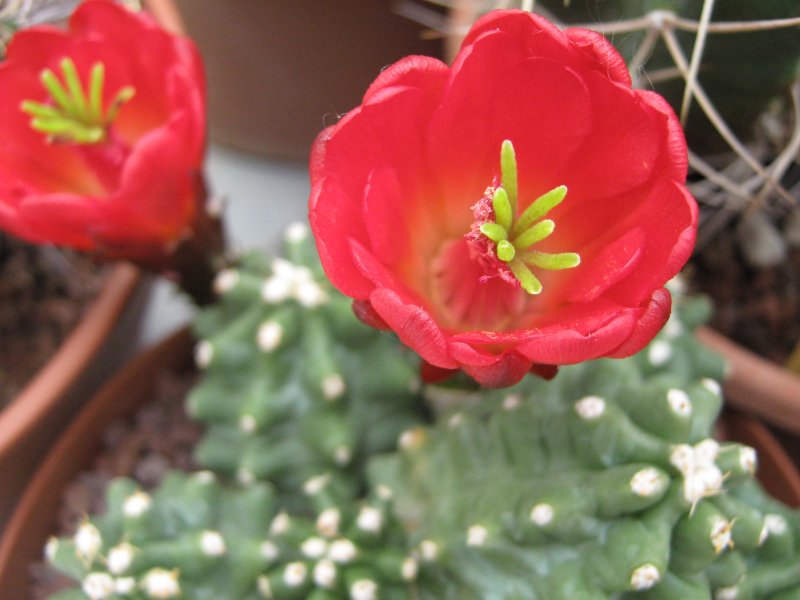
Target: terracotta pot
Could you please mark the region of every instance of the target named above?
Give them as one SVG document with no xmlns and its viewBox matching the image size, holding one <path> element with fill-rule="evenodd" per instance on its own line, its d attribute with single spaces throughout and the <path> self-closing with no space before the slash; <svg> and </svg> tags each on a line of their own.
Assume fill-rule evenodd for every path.
<svg viewBox="0 0 800 600">
<path fill-rule="evenodd" d="M 121 417 L 132 414 L 144 403 L 152 397 L 159 374 L 192 368 L 192 339 L 188 331 L 184 329 L 142 354 L 110 380 L 86 406 L 58 441 L 37 471 L 14 514 L 0 543 L 0 585 L 4 600 L 25 600 L 28 596 L 28 566 L 41 558 L 46 539 L 55 528 L 57 511 L 65 485 L 79 472 L 89 466 L 101 442 L 103 432 L 108 425 Z M 759 476 L 767 489 L 776 497 L 790 505 L 800 506 L 800 474 L 776 440 L 764 426 L 743 415 L 726 412 L 721 422 L 720 433 L 724 438 L 740 441 L 756 448 L 759 454 Z"/>
<path fill-rule="evenodd" d="M 102 441 L 103 434 L 108 425 L 123 416 L 132 414 L 153 395 L 159 374 L 192 366 L 192 340 L 188 330 L 184 329 L 171 336 L 153 348 L 141 354 L 119 372 L 88 402 L 59 439 L 36 471 L 5 530 L 0 546 L 0 588 L 4 600 L 25 600 L 31 597 L 28 592 L 28 566 L 42 557 L 43 544 L 54 529 L 57 512 L 62 499 L 61 489 L 82 470 L 88 468 Z"/>
<path fill-rule="evenodd" d="M 119 264 L 113 268 L 99 295 L 88 307 L 82 319 L 44 368 L 0 414 L 0 533 L 36 467 L 52 443 L 65 428 L 84 403 L 109 375 L 127 361 L 135 350 L 131 341 L 136 335 L 148 292 L 140 270 L 129 264 Z M 143 0 L 153 14 L 168 29 L 181 34 L 182 26 L 173 0 Z"/>
<path fill-rule="evenodd" d="M 357 106 L 368 86 L 384 67 L 409 54 L 440 55 L 441 41 L 421 38 L 422 27 L 392 11 L 394 0 L 338 0 L 332 3 L 313 0 L 177 0 L 188 32 L 195 39 L 206 62 L 210 132 L 212 139 L 235 148 L 283 158 L 306 160 L 312 142 L 323 126 L 335 123 L 339 115 Z"/>
<path fill-rule="evenodd" d="M 724 386 L 728 405 L 736 407 L 742 411 L 756 416 L 766 422 L 800 436 L 800 377 L 784 368 L 755 354 L 709 328 L 701 327 L 696 333 L 698 339 L 708 347 L 724 356 L 728 362 L 729 372 Z"/>
<path fill-rule="evenodd" d="M 81 320 L 50 360 L 16 397 L 0 413 L 0 515 L 0 530 L 37 465 L 51 444 L 81 407 L 85 399 L 96 389 L 107 375 L 121 365 L 129 356 L 120 349 L 125 347 L 125 341 L 133 336 L 141 310 L 126 311 L 134 303 L 141 309 L 144 291 L 134 294 L 141 280 L 139 269 L 127 264 L 120 264 L 112 270 L 99 295 L 87 309 Z M 138 302 L 131 302 L 136 295 Z"/>
</svg>

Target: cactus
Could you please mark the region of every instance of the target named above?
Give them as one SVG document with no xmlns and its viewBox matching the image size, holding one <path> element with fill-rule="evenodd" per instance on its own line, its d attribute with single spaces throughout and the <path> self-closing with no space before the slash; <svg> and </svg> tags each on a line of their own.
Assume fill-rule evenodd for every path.
<svg viewBox="0 0 800 600">
<path fill-rule="evenodd" d="M 564 368 L 551 383 L 529 378 L 510 390 L 483 394 L 479 402 L 447 407 L 435 426 L 415 429 L 404 435 L 400 453 L 375 459 L 370 465 L 371 481 L 394 492 L 396 509 L 415 544 L 426 544 L 434 561 L 425 568 L 439 578 L 429 588 L 431 598 L 538 600 L 636 598 L 703 599 L 795 597 L 800 591 L 800 517 L 777 504 L 767 500 L 752 481 L 756 460 L 754 450 L 736 443 L 720 443 L 712 439 L 712 428 L 722 403 L 716 378 L 723 368 L 719 359 L 695 360 L 705 352 L 693 339 L 689 323 L 703 317 L 704 305 L 689 301 L 678 308 L 679 316 L 642 354 L 622 361 L 602 360 Z"/>
<path fill-rule="evenodd" d="M 406 538 L 399 523 L 392 516 L 387 499 L 377 496 L 371 500 L 338 507 L 325 492 L 327 478 L 311 479 L 305 487 L 314 508 L 308 515 L 295 516 L 281 510 L 272 486 L 259 482 L 242 486 L 225 486 L 207 471 L 189 475 L 172 471 L 152 495 L 141 490 L 133 480 L 117 478 L 108 489 L 108 512 L 101 518 L 81 524 L 71 539 L 50 539 L 46 551 L 51 562 L 81 583 L 80 588 L 55 595 L 53 600 L 88 599 L 93 600 L 190 598 L 194 600 L 238 600 L 307 598 L 321 600 L 350 597 L 356 600 L 407 598 L 419 574 L 418 562 L 405 549 Z"/>
<path fill-rule="evenodd" d="M 600 360 L 564 368 L 552 382 L 530 377 L 507 391 L 480 392 L 461 388 L 459 381 L 422 390 L 435 418 L 411 389 L 413 362 L 391 339 L 358 324 L 345 301 L 320 279 L 313 250 L 296 227 L 287 235 L 287 261 L 272 262 L 255 253 L 217 279 L 223 299 L 197 319 L 198 359 L 206 373 L 191 397 L 188 408 L 209 427 L 198 454 L 212 471 L 170 474 L 156 491 L 147 494 L 128 478 L 115 481 L 109 489 L 106 515 L 81 524 L 72 538 L 49 542 L 49 560 L 80 583 L 80 588 L 56 595 L 57 600 L 179 598 L 207 599 L 498 600 L 620 599 L 787 600 L 800 594 L 800 515 L 768 498 L 753 480 L 757 456 L 748 446 L 713 440 L 713 427 L 722 403 L 719 383 L 725 365 L 693 339 L 692 329 L 707 318 L 710 307 L 703 301 L 678 299 L 670 322 L 644 352 L 624 360 Z M 345 446 L 349 461 L 338 460 Z"/>
<path fill-rule="evenodd" d="M 351 496 L 363 488 L 363 463 L 369 455 L 394 449 L 399 434 L 410 426 L 429 420 L 419 389 L 416 366 L 413 357 L 389 336 L 363 326 L 352 313 L 350 300 L 337 293 L 325 279 L 306 228 L 298 223 L 286 231 L 286 259 L 269 260 L 256 252 L 243 258 L 239 267 L 221 272 L 215 283 L 221 297 L 217 305 L 201 313 L 194 329 L 202 340 L 197 347 L 198 362 L 205 371 L 203 380 L 188 398 L 188 412 L 208 427 L 196 453 L 200 463 L 215 472 L 234 475 L 242 482 L 265 479 L 275 484 L 279 494 L 303 502 L 299 491 L 304 480 L 332 469 L 344 475 L 341 481 Z"/>
</svg>

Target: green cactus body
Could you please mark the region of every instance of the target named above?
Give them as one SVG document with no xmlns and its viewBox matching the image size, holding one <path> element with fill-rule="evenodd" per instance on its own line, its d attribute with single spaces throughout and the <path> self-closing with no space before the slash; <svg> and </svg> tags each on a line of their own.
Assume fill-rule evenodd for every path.
<svg viewBox="0 0 800 600">
<path fill-rule="evenodd" d="M 198 345 L 198 362 L 205 371 L 203 380 L 188 398 L 189 414 L 206 425 L 206 435 L 196 451 L 200 463 L 214 471 L 236 476 L 242 482 L 267 480 L 275 484 L 279 494 L 303 502 L 299 489 L 306 479 L 333 469 L 349 481 L 349 496 L 363 488 L 363 464 L 368 455 L 392 450 L 401 431 L 429 419 L 419 396 L 415 364 L 393 339 L 361 325 L 352 313 L 349 300 L 337 293 L 323 277 L 310 237 L 297 225 L 286 236 L 286 259 L 266 260 L 258 253 L 244 257 L 237 268 L 225 270 L 217 279 L 220 302 L 199 316 L 195 329 L 202 341 Z"/>
<path fill-rule="evenodd" d="M 51 540 L 46 551 L 52 563 L 81 582 L 81 589 L 58 594 L 57 599 L 86 598 L 93 600 L 190 598 L 194 600 L 238 600 L 308 598 L 353 598 L 357 600 L 409 598 L 420 574 L 418 561 L 408 553 L 406 535 L 392 514 L 389 501 L 377 496 L 372 500 L 317 509 L 299 517 L 282 512 L 270 485 L 258 482 L 244 486 L 224 486 L 209 471 L 192 474 L 170 473 L 152 495 L 137 489 L 135 482 L 125 479 L 115 480 L 108 492 L 109 512 L 102 518 L 81 524 L 72 539 Z M 318 504 L 324 482 L 309 486 L 312 506 Z"/>
<path fill-rule="evenodd" d="M 689 599 L 770 598 L 777 593 L 788 593 L 797 586 L 796 515 L 765 501 L 752 480 L 756 464 L 753 450 L 738 444 L 714 442 L 711 429 L 722 404 L 716 379 L 724 370 L 719 358 L 690 359 L 705 352 L 690 334 L 706 309 L 702 303 L 682 301 L 676 309 L 677 317 L 642 354 L 622 361 L 599 361 L 564 368 L 551 383 L 529 378 L 509 391 L 485 393 L 480 401 L 442 410 L 436 425 L 415 430 L 398 453 L 373 460 L 370 466 L 371 481 L 394 491 L 396 508 L 413 539 L 434 544 L 438 550 L 428 571 L 441 570 L 440 587 L 427 590 L 430 598 L 518 599 L 522 600 L 650 598 Z"/>
<path fill-rule="evenodd" d="M 414 360 L 391 339 L 357 323 L 347 301 L 321 280 L 312 247 L 296 230 L 287 239 L 287 260 L 270 261 L 255 253 L 219 276 L 220 304 L 201 313 L 196 328 L 202 339 L 196 352 L 206 374 L 188 402 L 190 413 L 206 424 L 208 432 L 197 454 L 214 473 L 172 474 L 150 495 L 123 478 L 109 488 L 107 514 L 81 524 L 73 538 L 49 543 L 48 552 L 54 564 L 80 582 L 80 590 L 62 593 L 58 598 L 147 600 L 151 598 L 419 600 L 789 600 L 800 592 L 800 515 L 768 498 L 753 480 L 757 457 L 749 447 L 712 440 L 712 427 L 722 405 L 718 380 L 725 367 L 694 340 L 691 331 L 708 311 L 703 302 L 678 301 L 673 318 L 648 348 L 630 359 L 597 361 L 563 368 L 552 382 L 528 378 L 508 391 L 466 392 L 454 385 L 424 388 L 425 405 L 415 387 Z"/>
</svg>

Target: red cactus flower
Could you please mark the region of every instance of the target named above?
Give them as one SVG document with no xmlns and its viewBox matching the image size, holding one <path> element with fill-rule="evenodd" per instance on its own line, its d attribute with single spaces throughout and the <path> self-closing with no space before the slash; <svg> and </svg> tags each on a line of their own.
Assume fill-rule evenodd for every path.
<svg viewBox="0 0 800 600">
<path fill-rule="evenodd" d="M 519 11 L 496 11 L 481 19 L 469 33 L 452 67 L 430 58 L 410 56 L 387 68 L 368 89 L 361 106 L 321 133 L 312 150 L 310 217 L 324 269 L 336 288 L 355 299 L 356 312 L 371 325 L 390 328 L 424 359 L 424 374 L 461 369 L 488 388 L 512 385 L 530 370 L 552 375 L 558 365 L 602 357 L 624 357 L 641 349 L 665 323 L 670 311 L 670 296 L 663 286 L 686 262 L 695 240 L 697 206 L 685 187 L 687 152 L 682 132 L 672 111 L 659 95 L 633 89 L 623 60 L 602 36 L 582 29 L 559 30 L 544 19 Z"/>
<path fill-rule="evenodd" d="M 47 242 L 95 252 L 106 257 L 131 259 L 157 266 L 192 229 L 203 199 L 199 184 L 205 141 L 205 117 L 204 76 L 198 53 L 190 41 L 163 31 L 148 15 L 131 11 L 107 0 L 88 0 L 71 17 L 68 31 L 45 25 L 21 31 L 12 39 L 0 72 L 0 228 L 33 242 Z"/>
</svg>

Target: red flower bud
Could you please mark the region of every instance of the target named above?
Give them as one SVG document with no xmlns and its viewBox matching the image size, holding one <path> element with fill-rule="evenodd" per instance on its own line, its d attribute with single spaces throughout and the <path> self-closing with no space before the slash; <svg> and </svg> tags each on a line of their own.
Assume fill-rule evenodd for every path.
<svg viewBox="0 0 800 600">
<path fill-rule="evenodd" d="M 80 5 L 71 18 L 68 31 L 45 25 L 18 32 L 8 47 L 7 58 L 0 66 L 0 228 L 33 242 L 70 246 L 112 258 L 126 258 L 157 267 L 193 229 L 204 199 L 200 174 L 205 144 L 205 98 L 203 69 L 197 52 L 191 41 L 165 32 L 147 14 L 135 13 L 107 0 L 90 0 Z"/>
<path fill-rule="evenodd" d="M 312 150 L 310 218 L 325 271 L 336 287 L 356 300 L 359 313 L 392 329 L 436 371 L 462 369 L 486 387 L 510 386 L 531 370 L 551 376 L 557 366 L 596 358 L 627 356 L 641 349 L 665 323 L 670 311 L 670 296 L 663 286 L 688 260 L 695 238 L 698 207 L 686 189 L 687 149 L 678 121 L 664 99 L 650 92 L 633 89 L 623 60 L 603 36 L 581 29 L 560 30 L 542 18 L 519 11 L 496 11 L 481 19 L 469 33 L 452 67 L 430 58 L 411 56 L 386 69 L 368 89 L 361 105 L 320 134 Z"/>
</svg>

